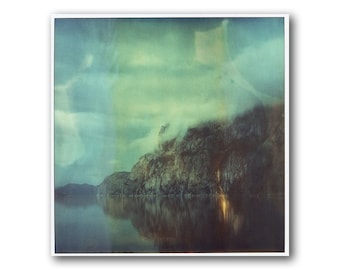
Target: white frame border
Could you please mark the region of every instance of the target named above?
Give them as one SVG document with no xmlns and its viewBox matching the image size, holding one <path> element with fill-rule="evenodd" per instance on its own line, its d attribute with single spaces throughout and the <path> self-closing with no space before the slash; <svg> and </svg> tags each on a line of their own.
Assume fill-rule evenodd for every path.
<svg viewBox="0 0 340 270">
<path fill-rule="evenodd" d="M 244 257 L 265 256 L 269 257 L 276 256 L 289 256 L 290 240 L 289 226 L 290 222 L 289 207 L 290 194 L 289 177 L 290 173 L 289 168 L 289 133 L 290 135 L 289 126 L 289 82 L 289 14 L 285 13 L 257 14 L 246 13 L 244 14 L 190 14 L 174 14 L 172 13 L 164 14 L 78 14 L 72 13 L 68 14 L 55 14 L 51 15 L 51 30 L 50 34 L 51 64 L 50 68 L 51 84 L 50 88 L 51 104 L 50 120 L 51 136 L 50 141 L 51 147 L 50 168 L 51 176 L 50 185 L 51 211 L 50 216 L 51 226 L 50 230 L 51 234 L 51 255 L 56 257 L 73 256 L 115 256 L 120 257 L 139 256 L 152 257 L 150 256 L 175 257 L 208 257 L 212 256 L 223 257 Z M 285 65 L 285 116 L 285 206 L 285 235 L 284 252 L 236 252 L 214 253 L 55 253 L 55 234 L 54 203 L 54 45 L 55 23 L 55 19 L 68 18 L 132 18 L 220 18 L 259 18 L 261 17 L 271 18 L 282 17 L 284 21 Z"/>
</svg>

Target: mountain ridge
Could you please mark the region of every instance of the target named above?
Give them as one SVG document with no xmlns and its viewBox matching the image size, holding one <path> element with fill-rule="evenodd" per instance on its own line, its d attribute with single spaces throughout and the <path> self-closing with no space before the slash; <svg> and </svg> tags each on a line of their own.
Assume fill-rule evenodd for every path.
<svg viewBox="0 0 340 270">
<path fill-rule="evenodd" d="M 219 194 L 246 193 L 251 195 L 258 194 L 266 196 L 284 193 L 284 107 L 282 103 L 271 106 L 258 106 L 238 116 L 232 121 L 211 121 L 189 128 L 182 139 L 174 138 L 161 143 L 158 149 L 153 152 L 143 155 L 132 168 L 130 172 L 116 172 L 105 178 L 103 182 L 97 186 L 97 195 L 103 196 L 120 195 L 138 196 L 143 195 L 170 196 L 204 195 Z"/>
</svg>

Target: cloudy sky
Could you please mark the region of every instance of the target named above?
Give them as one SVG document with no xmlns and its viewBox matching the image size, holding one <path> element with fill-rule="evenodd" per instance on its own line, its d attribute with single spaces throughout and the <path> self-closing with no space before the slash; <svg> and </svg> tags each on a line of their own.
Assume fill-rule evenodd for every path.
<svg viewBox="0 0 340 270">
<path fill-rule="evenodd" d="M 282 18 L 228 18 L 123 19 L 75 19 L 59 18 L 55 20 L 54 47 L 54 83 L 55 185 L 59 186 L 69 183 L 82 183 L 99 184 L 108 175 L 115 171 L 129 171 L 141 155 L 154 150 L 157 146 L 159 129 L 164 125 L 169 124 L 165 138 L 183 135 L 188 127 L 207 120 L 231 117 L 259 103 L 269 104 L 282 101 L 284 97 L 284 22 Z"/>
</svg>

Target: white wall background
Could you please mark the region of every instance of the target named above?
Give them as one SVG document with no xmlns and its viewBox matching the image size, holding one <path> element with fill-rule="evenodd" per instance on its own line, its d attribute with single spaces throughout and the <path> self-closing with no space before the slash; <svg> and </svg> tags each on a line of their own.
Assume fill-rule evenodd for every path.
<svg viewBox="0 0 340 270">
<path fill-rule="evenodd" d="M 338 216 L 340 180 L 340 134 L 339 121 L 340 113 L 339 76 L 340 49 L 338 9 L 335 1 L 299 1 L 287 0 L 280 4 L 274 1 L 258 0 L 220 1 L 187 1 L 175 0 L 167 2 L 161 1 L 102 1 L 81 1 L 59 0 L 52 4 L 48 1 L 11 1 L 1 2 L 0 29 L 0 163 L 0 269 L 112 269 L 116 267 L 134 267 L 148 269 L 198 268 L 271 269 L 305 269 L 335 268 L 339 267 L 340 220 Z M 50 92 L 50 17 L 51 13 L 289 13 L 291 17 L 291 162 L 291 256 L 287 258 L 197 258 L 118 258 L 114 257 L 98 258 L 51 258 L 50 253 Z"/>
</svg>

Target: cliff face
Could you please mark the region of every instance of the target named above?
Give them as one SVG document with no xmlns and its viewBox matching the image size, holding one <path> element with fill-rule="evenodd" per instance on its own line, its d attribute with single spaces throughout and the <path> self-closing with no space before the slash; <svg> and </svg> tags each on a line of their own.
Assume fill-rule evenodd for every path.
<svg viewBox="0 0 340 270">
<path fill-rule="evenodd" d="M 142 156 L 129 173 L 116 173 L 106 178 L 99 188 L 104 194 L 157 195 L 213 194 L 220 193 L 239 193 L 261 194 L 284 193 L 284 105 L 277 105 L 273 107 L 258 107 L 237 117 L 231 122 L 213 121 L 188 129 L 185 135 L 181 140 L 173 139 L 162 143 L 157 151 Z"/>
<path fill-rule="evenodd" d="M 113 195 L 130 194 L 134 194 L 136 190 L 136 185 L 134 185 L 132 181 L 130 181 L 129 177 L 130 173 L 128 172 L 117 172 L 105 178 L 103 182 L 98 186 L 97 190 L 97 194 L 102 195 Z"/>
</svg>

